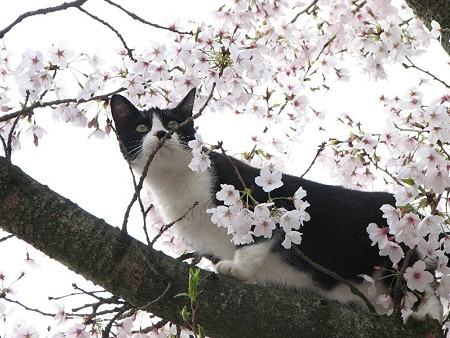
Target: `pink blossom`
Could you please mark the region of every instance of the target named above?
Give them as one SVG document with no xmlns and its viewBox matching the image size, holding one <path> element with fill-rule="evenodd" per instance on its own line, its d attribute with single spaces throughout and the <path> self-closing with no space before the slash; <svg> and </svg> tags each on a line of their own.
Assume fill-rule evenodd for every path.
<svg viewBox="0 0 450 338">
<path fill-rule="evenodd" d="M 389 231 L 389 227 L 380 227 L 376 224 L 371 222 L 367 228 L 367 232 L 369 233 L 369 236 L 372 241 L 372 246 L 373 246 L 378 243 L 379 248 L 383 248 L 387 243 L 388 239 L 387 235 Z"/>
<path fill-rule="evenodd" d="M 72 58 L 74 56 L 74 52 L 66 48 L 67 47 L 63 44 L 58 45 L 60 46 L 51 45 L 53 46 L 49 48 L 49 50 L 51 57 L 51 62 L 55 65 L 65 68 L 68 66 L 68 59 Z"/>
<path fill-rule="evenodd" d="M 302 235 L 300 232 L 296 231 L 291 231 L 287 233 L 286 232 L 284 241 L 281 244 L 282 246 L 287 249 L 291 248 L 292 244 L 293 243 L 298 245 L 301 244 L 302 239 Z"/>
<path fill-rule="evenodd" d="M 219 201 L 223 201 L 225 205 L 233 205 L 239 201 L 240 201 L 240 196 L 239 191 L 238 191 L 233 187 L 235 186 L 225 184 L 221 184 L 221 189 L 220 191 L 216 193 L 216 197 Z"/>
<path fill-rule="evenodd" d="M 401 213 L 400 210 L 388 204 L 384 204 L 380 209 L 383 213 L 382 217 L 386 219 L 389 226 L 395 226 L 399 221 Z"/>
<path fill-rule="evenodd" d="M 303 202 L 302 199 L 306 197 L 307 193 L 302 187 L 299 187 L 296 192 L 295 192 L 293 197 L 294 199 L 294 206 L 298 209 L 302 206 Z"/>
<path fill-rule="evenodd" d="M 88 135 L 88 139 L 93 138 L 95 138 L 103 140 L 105 137 L 106 136 L 104 131 L 100 129 L 96 128 L 98 129 L 96 129 Z"/>
<path fill-rule="evenodd" d="M 77 323 L 73 326 L 69 328 L 66 332 L 66 337 L 69 338 L 89 338 L 90 336 L 89 332 L 87 331 L 85 326 Z"/>
<path fill-rule="evenodd" d="M 362 150 L 364 149 L 367 153 L 371 153 L 376 145 L 377 145 L 377 140 L 374 139 L 370 133 L 366 133 L 360 140 L 355 143 L 355 147 L 358 149 Z"/>
<path fill-rule="evenodd" d="M 57 312 L 54 318 L 54 319 L 57 323 L 58 326 L 64 324 L 67 320 L 67 314 L 65 311 L 64 305 L 56 305 Z"/>
<path fill-rule="evenodd" d="M 37 51 L 33 51 L 29 49 L 29 50 L 25 51 L 22 57 L 22 62 L 18 69 L 22 69 L 27 68 L 29 72 L 37 72 L 44 68 L 43 56 L 41 52 Z"/>
<path fill-rule="evenodd" d="M 446 188 L 450 187 L 450 180 L 449 171 L 446 165 L 437 165 L 433 166 L 429 166 L 425 178 L 425 183 L 428 188 L 432 189 L 435 193 L 440 194 L 444 192 Z"/>
<path fill-rule="evenodd" d="M 280 222 L 279 220 L 280 225 L 284 230 L 287 233 L 291 231 L 292 231 L 292 229 L 298 230 L 303 223 L 302 218 L 302 213 L 298 210 L 293 210 L 289 211 L 286 211 L 280 218 Z"/>
<path fill-rule="evenodd" d="M 194 156 L 202 152 L 204 145 L 201 135 L 199 133 L 195 133 L 195 139 L 188 142 L 188 146 L 191 148 L 194 155 Z"/>
<path fill-rule="evenodd" d="M 272 238 L 272 232 L 276 227 L 276 226 L 270 214 L 270 209 L 269 211 L 270 204 L 264 203 L 266 204 L 258 204 L 255 208 L 253 214 L 255 228 L 254 229 L 254 235 L 258 237 L 262 236 L 265 238 Z"/>
<path fill-rule="evenodd" d="M 438 236 L 439 235 L 441 231 L 441 227 L 444 222 L 444 220 L 442 216 L 436 215 L 429 215 L 427 216 L 426 216 L 421 220 L 417 226 L 417 235 L 421 237 L 424 237 L 430 234 L 434 236 Z"/>
<path fill-rule="evenodd" d="M 408 267 L 405 272 L 404 277 L 407 282 L 407 285 L 410 290 L 416 290 L 422 293 L 428 287 L 430 283 L 432 283 L 434 279 L 432 274 L 425 270 L 426 266 L 425 262 L 421 261 L 417 261 L 412 267 Z"/>
<path fill-rule="evenodd" d="M 188 166 L 192 171 L 201 172 L 201 171 L 205 171 L 210 167 L 211 161 L 206 153 L 202 151 L 202 152 L 199 153 L 194 155 L 191 161 Z"/>
<path fill-rule="evenodd" d="M 219 207 L 207 209 L 206 212 L 212 214 L 211 219 L 213 223 L 223 227 L 227 228 L 232 224 L 232 220 L 234 216 L 233 212 L 231 210 L 230 212 L 230 207 L 224 206 L 217 206 Z"/>
<path fill-rule="evenodd" d="M 432 19 L 431 24 L 432 29 L 430 33 L 431 35 L 434 39 L 438 39 L 441 37 L 442 31 L 440 24 L 437 21 L 433 20 Z"/>
<path fill-rule="evenodd" d="M 387 313 L 391 313 L 393 308 L 393 302 L 392 297 L 388 294 L 383 294 L 379 296 L 376 301 L 376 304 L 381 305 L 384 309 L 391 310 Z"/>
<path fill-rule="evenodd" d="M 418 189 L 415 187 L 402 187 L 394 196 L 396 200 L 396 205 L 399 206 L 405 206 L 414 201 L 416 197 L 418 194 Z"/>
<path fill-rule="evenodd" d="M 38 338 L 39 336 L 39 334 L 34 326 L 28 326 L 24 323 L 20 323 L 22 324 L 19 324 L 15 331 L 14 337 L 21 338 Z"/>
<path fill-rule="evenodd" d="M 380 249 L 380 255 L 385 256 L 389 256 L 390 260 L 395 264 L 398 264 L 403 257 L 404 259 L 404 253 L 400 245 L 395 242 L 391 241 L 389 241 L 381 248 Z"/>
<path fill-rule="evenodd" d="M 260 176 L 259 176 L 255 178 L 255 182 L 258 186 L 262 187 L 265 192 L 269 192 L 282 186 L 283 185 L 282 180 L 282 173 L 276 170 L 274 171 L 270 171 L 267 167 L 263 167 L 260 172 Z"/>
</svg>

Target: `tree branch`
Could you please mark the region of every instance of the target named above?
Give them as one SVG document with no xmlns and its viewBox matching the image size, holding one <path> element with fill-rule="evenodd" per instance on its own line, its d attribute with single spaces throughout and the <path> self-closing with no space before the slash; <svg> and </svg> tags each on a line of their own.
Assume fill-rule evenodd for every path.
<svg viewBox="0 0 450 338">
<path fill-rule="evenodd" d="M 113 95 L 125 91 L 125 88 L 120 88 L 109 93 L 90 97 L 89 99 L 82 99 L 78 100 L 74 98 L 60 99 L 52 101 L 42 102 L 33 102 L 31 105 L 11 113 L 0 116 L 0 122 L 4 122 L 18 117 L 24 115 L 32 113 L 34 109 L 41 108 L 49 107 L 61 104 L 74 103 L 84 103 L 94 101 L 107 101 Z"/>
<path fill-rule="evenodd" d="M 178 34 L 191 35 L 195 34 L 192 32 L 180 31 L 176 29 L 170 27 L 166 27 L 153 23 L 147 21 L 143 19 L 139 16 L 125 9 L 121 6 L 109 0 L 103 0 L 107 3 L 117 8 L 125 13 L 132 18 L 132 19 L 153 27 L 159 29 L 167 30 Z"/>
<path fill-rule="evenodd" d="M 88 16 L 94 20 L 102 24 L 112 31 L 119 39 L 126 50 L 127 52 L 128 57 L 132 60 L 136 62 L 136 60 L 133 55 L 133 49 L 129 48 L 127 45 L 125 40 L 119 32 L 119 31 L 107 22 L 94 15 L 80 7 L 77 7 L 80 11 Z"/>
<path fill-rule="evenodd" d="M 164 319 L 183 325 L 179 312 L 187 301 L 175 295 L 186 291 L 189 266 L 158 252 L 83 210 L 75 204 L 42 185 L 0 157 L 0 227 L 29 243 L 46 254 L 114 294 L 122 297 L 137 307 L 143 308 Z M 282 290 L 244 284 L 226 276 L 219 276 L 211 272 L 201 271 L 198 321 L 205 329 L 207 334 L 214 337 L 280 337 L 284 336 L 321 337 L 348 337 L 349 333 L 357 337 L 443 337 L 439 323 L 430 321 L 406 328 L 399 320 L 392 317 L 378 316 L 330 301 L 324 300 L 305 291 Z"/>
<path fill-rule="evenodd" d="M 66 2 L 60 5 L 52 7 L 44 8 L 39 9 L 34 11 L 30 11 L 22 14 L 12 23 L 2 30 L 0 32 L 0 39 L 2 39 L 13 27 L 21 22 L 25 19 L 32 16 L 39 15 L 43 15 L 51 13 L 68 9 L 74 7 L 80 8 L 88 0 L 77 0 L 72 2 L 66 3 Z"/>
</svg>

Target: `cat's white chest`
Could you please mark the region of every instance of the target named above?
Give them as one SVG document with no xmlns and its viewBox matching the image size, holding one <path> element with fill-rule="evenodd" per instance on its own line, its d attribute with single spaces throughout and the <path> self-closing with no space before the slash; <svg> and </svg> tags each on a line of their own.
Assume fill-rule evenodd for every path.
<svg viewBox="0 0 450 338">
<path fill-rule="evenodd" d="M 157 205 L 166 224 L 174 222 L 172 229 L 199 253 L 212 255 L 222 259 L 232 259 L 236 249 L 225 229 L 219 227 L 211 222 L 211 215 L 205 211 L 216 206 L 213 199 L 213 177 L 209 171 L 201 172 L 193 172 L 187 166 L 186 154 L 178 154 L 178 156 L 171 156 L 172 160 L 167 164 L 166 159 L 156 157 L 149 169 L 145 182 L 156 200 Z"/>
</svg>

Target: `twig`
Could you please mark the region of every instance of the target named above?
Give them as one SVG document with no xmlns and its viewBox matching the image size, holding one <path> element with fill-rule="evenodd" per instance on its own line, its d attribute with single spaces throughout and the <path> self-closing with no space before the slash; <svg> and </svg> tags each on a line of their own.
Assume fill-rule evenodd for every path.
<svg viewBox="0 0 450 338">
<path fill-rule="evenodd" d="M 327 142 L 322 142 L 324 143 L 320 144 L 318 149 L 314 158 L 307 169 L 306 170 L 300 177 L 301 178 L 302 178 L 310 171 L 312 167 L 315 163 L 317 159 L 321 152 L 325 149 L 326 143 Z"/>
<path fill-rule="evenodd" d="M 244 190 L 247 190 L 247 187 L 245 182 L 236 165 L 233 161 L 231 157 L 227 156 L 223 147 L 223 142 L 219 142 L 217 147 L 221 150 L 222 154 L 225 156 L 228 161 L 232 166 L 234 171 L 240 182 L 243 187 Z"/>
<path fill-rule="evenodd" d="M 77 7 L 80 11 L 92 18 L 92 19 L 101 23 L 114 32 L 121 42 L 126 50 L 127 50 L 127 54 L 131 60 L 135 61 L 136 63 L 136 60 L 133 55 L 133 50 L 128 47 L 125 40 L 124 39 L 120 33 L 111 25 L 105 21 L 96 16 L 92 14 L 80 7 Z"/>
<path fill-rule="evenodd" d="M 62 99 L 51 101 L 40 103 L 42 102 L 33 102 L 30 106 L 26 107 L 14 112 L 0 116 L 0 122 L 4 122 L 17 117 L 18 116 L 24 115 L 32 113 L 34 109 L 48 107 L 61 104 L 70 103 L 84 103 L 94 101 L 104 101 L 108 100 L 111 95 L 119 93 L 125 91 L 125 88 L 120 88 L 116 90 L 106 94 L 94 96 L 87 99 L 79 99 L 81 100 L 73 99 Z"/>
<path fill-rule="evenodd" d="M 437 81 L 444 85 L 446 88 L 450 88 L 450 85 L 449 85 L 444 81 L 440 79 L 439 78 L 428 71 L 421 68 L 414 64 L 409 57 L 406 57 L 406 58 L 411 64 L 412 65 L 408 65 L 405 63 L 402 64 L 405 69 L 407 69 L 411 68 L 416 69 L 424 73 L 432 78 L 432 79 Z"/>
<path fill-rule="evenodd" d="M 8 135 L 8 137 L 6 145 L 5 154 L 7 162 L 7 163 L 11 163 L 12 151 L 12 143 L 13 135 L 18 123 L 21 116 L 22 115 L 18 115 L 14 120 L 14 121 Z"/>
<path fill-rule="evenodd" d="M 43 15 L 51 13 L 68 9 L 73 7 L 80 8 L 88 0 L 77 0 L 72 2 L 62 4 L 54 7 L 42 8 L 34 11 L 30 11 L 22 14 L 12 23 L 2 30 L 0 32 L 0 39 L 2 39 L 13 27 L 21 22 L 25 19 L 32 16 L 39 15 Z"/>
<path fill-rule="evenodd" d="M 362 292 L 358 289 L 350 282 L 341 277 L 337 274 L 329 269 L 325 268 L 313 261 L 302 252 L 301 250 L 294 246 L 291 247 L 294 249 L 295 254 L 296 254 L 310 265 L 316 270 L 325 274 L 348 286 L 351 292 L 362 299 L 368 308 L 372 313 L 377 313 L 373 305 Z"/>
<path fill-rule="evenodd" d="M 150 244 L 153 246 L 156 241 L 161 237 L 161 235 L 175 224 L 180 221 L 187 216 L 187 214 L 193 210 L 198 204 L 198 201 L 195 201 L 193 205 L 180 217 L 177 220 L 173 221 L 172 222 L 161 227 L 160 231 L 153 239 Z"/>
<path fill-rule="evenodd" d="M 107 291 L 87 291 L 81 288 L 74 283 L 73 282 L 72 287 L 75 289 L 81 292 L 82 292 L 82 294 L 88 295 L 98 300 L 99 301 L 106 303 L 115 303 L 113 304 L 125 303 L 119 301 L 119 297 L 115 296 L 114 295 L 108 298 L 106 298 L 95 295 L 97 293 L 103 292 L 107 293 Z"/>
<path fill-rule="evenodd" d="M 301 15 L 305 13 L 310 14 L 310 9 L 314 7 L 318 2 L 318 0 L 313 0 L 306 8 L 300 12 L 292 19 L 290 23 L 293 24 Z"/>
<path fill-rule="evenodd" d="M 103 330 L 102 334 L 102 338 L 108 338 L 113 325 L 116 320 L 123 314 L 130 309 L 130 306 L 128 305 L 124 305 L 123 308 L 118 311 L 111 319 L 108 323 Z"/>
<path fill-rule="evenodd" d="M 20 306 L 26 310 L 38 313 L 44 316 L 53 317 L 55 317 L 56 314 L 55 314 L 44 312 L 38 309 L 32 308 L 29 307 L 25 305 L 18 301 L 10 299 L 6 297 L 2 297 L 5 301 L 16 304 Z"/>
<path fill-rule="evenodd" d="M 0 238 L 0 242 L 2 242 L 14 237 L 14 235 L 8 235 L 2 238 Z"/>
<path fill-rule="evenodd" d="M 153 23 L 147 21 L 143 19 L 139 16 L 125 9 L 121 6 L 109 0 L 103 0 L 107 3 L 119 9 L 125 13 L 133 19 L 139 21 L 144 24 L 149 25 L 155 28 L 166 30 L 170 31 L 174 33 L 189 35 L 194 35 L 194 33 L 192 32 L 187 32 L 179 31 L 175 29 L 170 27 L 166 27 Z"/>
<path fill-rule="evenodd" d="M 401 289 L 403 282 L 403 277 L 406 270 L 409 267 L 412 256 L 415 252 L 417 248 L 417 244 L 413 249 L 408 250 L 403 261 L 401 268 L 396 278 L 396 280 L 392 294 L 393 294 L 394 302 L 394 313 L 395 313 L 399 314 L 401 309 L 400 302 L 400 301 L 402 297 Z"/>
</svg>

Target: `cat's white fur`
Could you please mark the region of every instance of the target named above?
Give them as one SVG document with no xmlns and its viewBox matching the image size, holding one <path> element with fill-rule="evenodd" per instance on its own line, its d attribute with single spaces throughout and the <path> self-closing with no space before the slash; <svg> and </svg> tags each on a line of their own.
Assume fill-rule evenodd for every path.
<svg viewBox="0 0 450 338">
<path fill-rule="evenodd" d="M 149 168 L 145 182 L 155 198 L 160 211 L 165 222 L 169 223 L 184 217 L 173 225 L 173 229 L 200 254 L 211 254 L 221 259 L 215 268 L 218 273 L 229 275 L 245 282 L 266 285 L 275 285 L 287 288 L 307 289 L 328 299 L 336 300 L 342 303 L 353 303 L 365 307 L 364 303 L 361 298 L 351 293 L 348 286 L 341 284 L 329 291 L 316 286 L 308 274 L 292 267 L 284 262 L 279 255 L 271 250 L 272 244 L 271 240 L 256 244 L 245 246 L 238 249 L 232 242 L 224 227 L 219 227 L 212 223 L 210 214 L 206 214 L 206 209 L 215 207 L 212 195 L 213 178 L 211 171 L 195 172 L 187 167 L 193 157 L 191 151 L 180 145 L 177 134 L 175 132 L 156 154 Z M 166 131 L 159 119 L 154 115 L 151 131 L 144 137 L 141 155 L 133 163 L 134 169 L 141 175 L 148 158 L 158 144 L 157 131 Z M 413 315 L 419 319 L 429 315 L 436 319 L 442 319 L 442 308 L 438 299 L 434 296 Z M 356 286 L 367 296 L 370 285 L 366 281 Z M 380 305 L 374 303 L 377 312 L 381 314 L 387 311 Z M 387 291 L 379 282 L 378 294 Z M 192 209 L 194 203 L 199 203 L 196 207 Z"/>
</svg>

